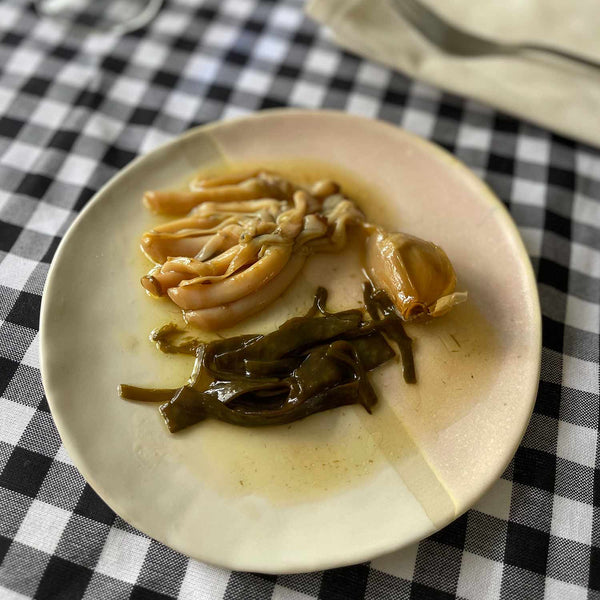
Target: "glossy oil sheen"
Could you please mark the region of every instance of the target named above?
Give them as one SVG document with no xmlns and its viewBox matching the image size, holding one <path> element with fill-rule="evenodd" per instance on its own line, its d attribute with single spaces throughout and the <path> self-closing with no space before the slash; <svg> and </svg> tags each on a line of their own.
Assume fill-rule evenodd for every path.
<svg viewBox="0 0 600 600">
<path fill-rule="evenodd" d="M 411 483 L 411 469 L 404 468 L 401 459 L 412 456 L 422 468 L 423 458 L 411 435 L 411 429 L 421 430 L 431 419 L 442 427 L 459 418 L 476 399 L 468 394 L 470 387 L 480 388 L 485 379 L 493 380 L 496 348 L 494 329 L 471 302 L 460 309 L 458 317 L 449 316 L 434 322 L 410 325 L 408 329 L 415 342 L 417 370 L 422 359 L 436 365 L 438 374 L 410 386 L 403 382 L 399 362 L 376 369 L 371 376 L 381 402 L 371 416 L 358 406 L 338 408 L 285 426 L 246 429 L 209 420 L 175 435 L 171 443 L 181 448 L 177 458 L 190 469 L 190 475 L 222 494 L 237 495 L 257 494 L 279 504 L 313 501 L 354 485 L 371 476 L 387 464 L 392 464 L 423 503 L 436 507 L 438 502 Z M 335 254 L 322 254 L 311 257 L 297 281 L 273 307 L 232 329 L 206 335 L 207 339 L 249 332 L 269 332 L 266 322 L 279 324 L 286 318 L 302 314 L 310 304 L 316 287 L 323 284 L 329 290 L 329 310 L 363 307 L 361 285 L 364 278 L 364 245 L 361 233 L 354 231 L 345 250 Z M 264 169 L 276 171 L 297 183 L 307 184 L 327 177 L 342 184 L 343 192 L 361 207 L 370 221 L 392 223 L 392 215 L 386 215 L 386 202 L 372 193 L 368 183 L 342 169 L 306 160 L 289 160 L 213 167 L 198 174 L 204 177 Z M 452 501 L 438 481 L 438 491 L 451 511 Z M 167 301 L 159 300 L 165 311 L 174 309 Z M 153 314 L 148 331 L 157 324 L 157 315 Z M 153 407 L 141 406 L 139 410 L 157 410 Z M 203 335 L 198 329 L 191 328 L 191 333 Z M 171 362 L 191 364 L 190 359 L 178 361 Z M 139 439 L 138 449 L 145 444 Z M 431 481 L 438 476 L 432 471 Z M 391 226 L 401 228 L 400 222 Z"/>
</svg>

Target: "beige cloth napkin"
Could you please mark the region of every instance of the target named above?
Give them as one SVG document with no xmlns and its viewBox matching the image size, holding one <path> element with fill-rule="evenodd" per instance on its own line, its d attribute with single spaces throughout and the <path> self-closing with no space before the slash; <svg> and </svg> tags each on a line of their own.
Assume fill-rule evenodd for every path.
<svg viewBox="0 0 600 600">
<path fill-rule="evenodd" d="M 306 9 L 309 15 L 329 27 L 340 45 L 356 53 L 381 62 L 406 74 L 462 96 L 473 98 L 567 136 L 600 147 L 600 70 L 537 53 L 524 56 L 461 58 L 445 54 L 425 40 L 394 8 L 391 0 L 310 0 Z M 597 0 L 454 0 L 427 0 L 427 4 L 441 15 L 466 29 L 504 41 L 528 41 L 548 44 L 570 50 L 600 61 L 600 5 Z"/>
</svg>

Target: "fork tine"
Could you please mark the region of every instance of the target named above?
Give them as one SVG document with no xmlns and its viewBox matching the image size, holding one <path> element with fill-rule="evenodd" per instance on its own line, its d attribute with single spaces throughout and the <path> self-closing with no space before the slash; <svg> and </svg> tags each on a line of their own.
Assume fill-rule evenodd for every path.
<svg viewBox="0 0 600 600">
<path fill-rule="evenodd" d="M 467 57 L 473 57 L 494 54 L 513 54 L 529 52 L 548 53 L 596 69 L 600 68 L 600 62 L 579 55 L 562 49 L 534 43 L 523 43 L 517 44 L 503 43 L 484 38 L 461 29 L 448 22 L 419 0 L 390 0 L 394 9 L 425 38 L 431 43 L 447 53 Z"/>
<path fill-rule="evenodd" d="M 394 0 L 394 4 L 398 7 L 406 19 L 422 33 L 425 37 L 438 46 L 443 47 L 443 30 L 440 29 L 439 22 L 434 14 L 425 6 L 413 0 Z"/>
<path fill-rule="evenodd" d="M 392 0 L 393 7 L 428 40 L 439 48 L 449 53 L 465 56 L 473 56 L 504 51 L 506 47 L 495 42 L 481 38 L 458 28 L 446 21 L 425 5 L 418 0 Z"/>
</svg>

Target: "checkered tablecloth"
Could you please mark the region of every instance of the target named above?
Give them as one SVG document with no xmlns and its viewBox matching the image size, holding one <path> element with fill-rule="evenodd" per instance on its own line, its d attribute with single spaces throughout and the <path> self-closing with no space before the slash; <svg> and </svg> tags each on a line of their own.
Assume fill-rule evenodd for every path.
<svg viewBox="0 0 600 600">
<path fill-rule="evenodd" d="M 39 18 L 28 1 L 6 0 L 0 3 L 0 599 L 158 599 L 179 598 L 261 600 L 418 598 L 600 600 L 600 483 L 599 404 L 600 254 L 600 151 L 568 140 L 460 97 L 451 96 L 340 50 L 321 29 L 304 17 L 302 0 L 170 0 L 148 28 L 116 39 L 105 34 L 80 38 L 63 26 Z M 195 125 L 271 107 L 333 108 L 389 121 L 444 146 L 481 176 L 509 208 L 525 241 L 537 275 L 543 315 L 543 352 L 541 381 L 533 417 L 519 450 L 503 477 L 475 507 L 444 530 L 414 546 L 366 564 L 311 574 L 276 577 L 232 572 L 190 560 L 131 528 L 98 498 L 73 465 L 55 429 L 40 379 L 38 322 L 42 290 L 51 260 L 66 229 L 100 186 L 135 157 Z"/>
</svg>

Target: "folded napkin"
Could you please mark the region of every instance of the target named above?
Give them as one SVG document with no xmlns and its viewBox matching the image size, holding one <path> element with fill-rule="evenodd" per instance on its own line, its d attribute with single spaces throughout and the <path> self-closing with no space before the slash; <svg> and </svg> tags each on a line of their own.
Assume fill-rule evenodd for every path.
<svg viewBox="0 0 600 600">
<path fill-rule="evenodd" d="M 338 43 L 349 50 L 377 61 L 453 93 L 473 98 L 567 136 L 600 147 L 600 70 L 540 53 L 515 56 L 495 56 L 463 58 L 446 54 L 427 41 L 415 28 L 405 21 L 390 0 L 311 0 L 306 7 L 308 14 L 332 30 Z M 600 62 L 600 11 L 596 0 L 480 0 L 476 2 L 469 0 L 427 0 L 428 6 L 453 23 L 468 30 L 497 40 L 514 42 L 523 41 L 542 43 L 572 51 Z"/>
</svg>

